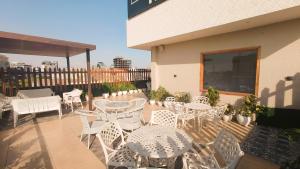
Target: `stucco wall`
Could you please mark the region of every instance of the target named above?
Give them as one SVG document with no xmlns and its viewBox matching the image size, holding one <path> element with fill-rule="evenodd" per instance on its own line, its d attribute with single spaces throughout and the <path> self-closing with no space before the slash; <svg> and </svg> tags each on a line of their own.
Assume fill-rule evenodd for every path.
<svg viewBox="0 0 300 169">
<path fill-rule="evenodd" d="M 300 6 L 300 0 L 167 0 L 167 1 L 127 21 L 127 45 L 130 47 L 136 47 L 143 44 L 153 42 L 164 39 L 171 38 L 201 30 L 206 30 L 199 34 L 191 34 L 188 36 L 175 38 L 174 40 L 182 40 L 186 38 L 192 38 L 196 35 L 202 36 L 215 34 L 217 33 L 234 31 L 238 29 L 243 29 L 263 24 L 268 24 L 293 18 L 300 16 L 298 8 L 294 10 L 290 10 L 290 8 Z M 289 9 L 289 11 L 267 16 L 268 14 L 285 10 L 285 9 Z M 219 26 L 223 26 L 219 29 L 215 30 L 209 28 L 215 28 Z M 161 43 L 162 44 L 167 44 L 168 40 Z M 229 23 L 235 23 L 230 26 Z M 253 20 L 245 20 L 251 18 Z M 238 25 L 238 21 L 242 21 Z"/>
<path fill-rule="evenodd" d="M 260 97 L 262 104 L 272 107 L 276 107 L 295 108 L 300 109 L 300 25 L 300 19 L 289 21 L 252 29 L 230 33 L 204 38 L 168 45 L 163 48 L 152 48 L 152 86 L 156 88 L 161 85 L 167 88 L 170 92 L 183 91 L 187 91 L 194 95 L 199 94 L 200 82 L 200 53 L 205 52 L 219 50 L 234 49 L 261 46 L 260 58 L 259 93 L 258 97 Z M 235 103 L 239 96 L 222 95 L 220 100 L 230 103 Z M 293 76 L 293 81 L 287 81 L 284 79 L 288 76 Z"/>
</svg>

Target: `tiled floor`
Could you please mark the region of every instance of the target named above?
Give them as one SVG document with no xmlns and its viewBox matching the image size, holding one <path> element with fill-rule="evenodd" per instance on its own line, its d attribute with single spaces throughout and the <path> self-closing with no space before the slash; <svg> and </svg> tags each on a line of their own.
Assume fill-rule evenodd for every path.
<svg viewBox="0 0 300 169">
<path fill-rule="evenodd" d="M 81 123 L 78 117 L 71 113 L 65 114 L 62 120 L 59 120 L 56 113 L 50 113 L 46 115 L 37 115 L 36 119 L 31 120 L 30 116 L 26 116 L 24 122 L 15 129 L 6 128 L 0 132 L 0 168 L 28 168 L 33 169 L 37 168 L 62 169 L 83 169 L 87 168 L 91 169 L 95 168 L 100 169 L 105 167 L 101 153 L 101 147 L 100 147 L 97 139 L 94 140 L 91 150 L 87 149 L 86 144 L 79 141 L 79 138 L 81 130 Z M 279 168 L 277 165 L 259 158 L 246 154 L 241 160 L 238 166 L 239 169 L 255 169 L 259 168 L 266 169 L 274 169 Z M 213 140 L 218 131 L 208 124 L 202 131 L 189 125 L 185 129 L 196 142 L 203 143 Z M 253 126 L 243 127 L 233 122 L 222 125 L 235 134 L 241 142 L 246 138 L 248 134 L 253 128 Z M 149 118 L 149 111 L 160 108 L 154 106 L 146 105 L 144 116 L 147 122 Z M 131 97 L 119 97 L 115 99 L 131 99 Z"/>
</svg>

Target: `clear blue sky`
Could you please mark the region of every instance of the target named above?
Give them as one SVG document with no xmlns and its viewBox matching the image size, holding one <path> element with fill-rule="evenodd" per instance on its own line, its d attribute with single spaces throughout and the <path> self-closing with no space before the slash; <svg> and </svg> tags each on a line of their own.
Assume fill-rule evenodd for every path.
<svg viewBox="0 0 300 169">
<path fill-rule="evenodd" d="M 118 56 L 124 56 L 133 60 L 133 64 L 138 67 L 146 67 L 150 65 L 150 52 L 132 49 L 127 48 L 126 41 L 127 0 L 1 0 L 0 31 L 14 32 L 60 39 L 95 44 L 97 47 L 96 51 L 92 52 L 92 64 L 96 64 L 97 61 L 102 61 L 109 66 L 112 62 L 113 57 Z M 8 54 L 4 54 L 9 56 L 10 61 L 19 61 L 29 63 L 33 65 L 40 65 L 43 60 L 58 60 L 60 66 L 65 67 L 66 62 L 64 58 L 60 58 L 16 55 Z M 85 57 L 82 55 L 71 57 L 70 63 L 72 67 L 80 66 L 81 67 L 85 66 Z"/>
</svg>

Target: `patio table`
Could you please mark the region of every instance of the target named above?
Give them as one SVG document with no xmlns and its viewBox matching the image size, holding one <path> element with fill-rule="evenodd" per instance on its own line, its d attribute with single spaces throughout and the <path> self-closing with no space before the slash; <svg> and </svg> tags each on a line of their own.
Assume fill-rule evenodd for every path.
<svg viewBox="0 0 300 169">
<path fill-rule="evenodd" d="M 192 140 L 184 131 L 177 129 L 169 127 L 163 126 L 145 126 L 134 131 L 128 136 L 127 143 L 128 147 L 133 151 L 138 153 L 140 155 L 149 158 L 165 159 L 179 156 L 186 152 L 192 148 Z"/>
<path fill-rule="evenodd" d="M 108 120 L 111 121 L 117 120 L 121 113 L 125 111 L 133 105 L 130 102 L 126 101 L 110 101 L 105 104 L 106 115 Z M 95 105 L 97 105 L 97 102 L 95 102 Z"/>
</svg>

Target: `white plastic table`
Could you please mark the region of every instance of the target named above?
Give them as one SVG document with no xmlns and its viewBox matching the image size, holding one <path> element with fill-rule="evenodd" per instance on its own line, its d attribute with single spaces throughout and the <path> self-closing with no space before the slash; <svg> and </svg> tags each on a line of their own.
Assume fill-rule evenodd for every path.
<svg viewBox="0 0 300 169">
<path fill-rule="evenodd" d="M 169 127 L 163 126 L 145 126 L 134 131 L 128 136 L 127 143 L 128 147 L 133 151 L 138 153 L 139 155 L 150 158 L 167 158 L 176 157 L 181 155 L 187 151 L 192 148 L 192 140 L 184 131 L 177 129 Z"/>
<path fill-rule="evenodd" d="M 195 118 L 198 118 L 198 122 L 200 123 L 200 127 L 202 127 L 203 119 L 204 118 L 205 118 L 208 112 L 212 107 L 210 105 L 201 103 L 188 103 L 183 106 L 188 109 L 195 110 Z"/>
</svg>

